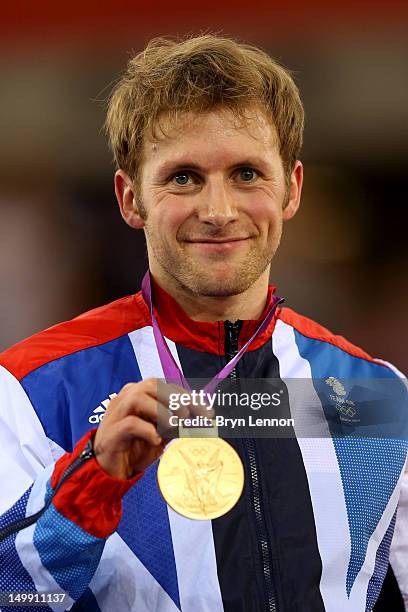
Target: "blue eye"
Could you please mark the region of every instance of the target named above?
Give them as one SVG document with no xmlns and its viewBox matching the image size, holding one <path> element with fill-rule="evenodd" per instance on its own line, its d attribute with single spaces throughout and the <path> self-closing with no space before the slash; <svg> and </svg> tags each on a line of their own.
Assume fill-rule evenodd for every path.
<svg viewBox="0 0 408 612">
<path fill-rule="evenodd" d="M 177 185 L 181 185 L 182 186 L 188 184 L 189 180 L 189 174 L 185 173 L 186 172 L 183 172 L 176 174 L 173 176 L 173 180 Z"/>
<path fill-rule="evenodd" d="M 256 178 L 257 174 L 253 169 L 249 168 L 242 168 L 239 173 L 240 178 L 245 182 L 250 182 L 254 180 Z"/>
</svg>

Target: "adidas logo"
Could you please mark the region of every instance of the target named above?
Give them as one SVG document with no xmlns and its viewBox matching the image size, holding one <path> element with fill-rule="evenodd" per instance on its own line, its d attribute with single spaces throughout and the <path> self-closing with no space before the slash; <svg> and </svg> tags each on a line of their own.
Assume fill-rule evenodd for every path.
<svg viewBox="0 0 408 612">
<path fill-rule="evenodd" d="M 113 398 L 117 396 L 117 394 L 115 393 L 111 393 L 108 398 L 101 402 L 101 403 L 97 408 L 93 410 L 93 414 L 89 417 L 88 421 L 92 424 L 98 424 L 102 421 L 107 408 L 110 402 Z"/>
</svg>

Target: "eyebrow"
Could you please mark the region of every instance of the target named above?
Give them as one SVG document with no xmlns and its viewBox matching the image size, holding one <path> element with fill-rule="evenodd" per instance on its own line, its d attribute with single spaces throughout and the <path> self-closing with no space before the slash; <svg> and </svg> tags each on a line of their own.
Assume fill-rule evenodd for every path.
<svg viewBox="0 0 408 612">
<path fill-rule="evenodd" d="M 167 175 L 182 169 L 186 169 L 198 171 L 202 171 L 204 169 L 197 164 L 189 161 L 187 159 L 183 160 L 173 161 L 166 162 L 157 169 L 157 173 L 161 175 Z"/>
</svg>

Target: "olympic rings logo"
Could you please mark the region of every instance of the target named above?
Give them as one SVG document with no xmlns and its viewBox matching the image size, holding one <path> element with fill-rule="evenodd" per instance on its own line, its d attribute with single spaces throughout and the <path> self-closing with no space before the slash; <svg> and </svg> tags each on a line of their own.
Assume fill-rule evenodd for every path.
<svg viewBox="0 0 408 612">
<path fill-rule="evenodd" d="M 197 457 L 198 456 L 203 456 L 207 454 L 208 450 L 208 448 L 206 447 L 201 447 L 199 448 L 195 448 L 191 450 L 191 454 Z"/>
</svg>

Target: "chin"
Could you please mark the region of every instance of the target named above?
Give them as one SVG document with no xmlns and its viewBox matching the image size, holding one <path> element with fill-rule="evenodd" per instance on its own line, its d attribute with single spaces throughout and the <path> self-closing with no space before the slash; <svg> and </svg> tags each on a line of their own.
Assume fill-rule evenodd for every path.
<svg viewBox="0 0 408 612">
<path fill-rule="evenodd" d="M 215 287 L 213 288 L 207 287 L 200 289 L 198 289 L 197 294 L 206 297 L 227 297 L 235 295 L 238 295 L 243 292 L 237 288 L 232 288 L 230 289 L 226 287 Z"/>
<path fill-rule="evenodd" d="M 256 279 L 230 279 L 224 276 L 220 281 L 213 278 L 209 279 L 206 279 L 202 277 L 196 277 L 193 282 L 187 284 L 187 287 L 195 293 L 204 297 L 227 297 L 241 294 L 245 291 L 254 283 Z"/>
<path fill-rule="evenodd" d="M 169 259 L 161 262 L 168 275 L 174 279 L 179 287 L 197 296 L 222 298 L 241 294 L 250 288 L 264 272 L 270 262 L 270 258 L 260 258 L 255 262 L 247 261 L 236 265 L 224 263 L 216 265 L 210 263 L 200 265 L 185 258 L 182 262 Z"/>
</svg>

